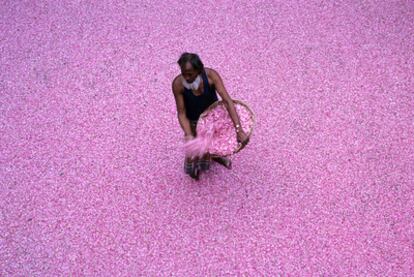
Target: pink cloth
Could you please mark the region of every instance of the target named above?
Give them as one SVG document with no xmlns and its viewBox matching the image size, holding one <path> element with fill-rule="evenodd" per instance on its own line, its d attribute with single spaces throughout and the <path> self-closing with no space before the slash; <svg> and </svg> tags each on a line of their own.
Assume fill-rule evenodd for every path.
<svg viewBox="0 0 414 277">
<path fill-rule="evenodd" d="M 209 153 L 218 156 L 227 156 L 233 154 L 238 148 L 237 135 L 235 131 L 234 125 L 228 112 L 222 101 L 219 105 L 212 110 L 205 116 L 200 118 L 197 124 L 197 137 L 184 145 L 184 150 L 187 156 L 192 157 L 202 156 L 204 154 Z M 243 105 L 235 103 L 235 107 L 240 119 L 241 126 L 245 132 L 249 135 L 251 134 L 254 122 L 252 113 Z"/>
</svg>

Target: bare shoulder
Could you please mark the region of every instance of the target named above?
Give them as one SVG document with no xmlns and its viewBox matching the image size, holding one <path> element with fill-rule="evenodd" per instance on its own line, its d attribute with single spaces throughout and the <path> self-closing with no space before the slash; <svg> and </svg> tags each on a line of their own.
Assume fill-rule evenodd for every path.
<svg viewBox="0 0 414 277">
<path fill-rule="evenodd" d="M 174 94 L 179 93 L 181 93 L 182 92 L 184 88 L 181 81 L 181 75 L 177 75 L 172 82 L 172 89 Z"/>
<path fill-rule="evenodd" d="M 222 80 L 218 72 L 215 70 L 211 68 L 205 68 L 206 73 L 209 79 L 209 81 L 213 81 L 211 82 L 215 84 L 222 82 Z"/>
<path fill-rule="evenodd" d="M 218 72 L 215 70 L 211 68 L 207 68 L 207 66 L 205 69 L 207 76 L 213 78 L 217 76 L 219 76 Z"/>
</svg>

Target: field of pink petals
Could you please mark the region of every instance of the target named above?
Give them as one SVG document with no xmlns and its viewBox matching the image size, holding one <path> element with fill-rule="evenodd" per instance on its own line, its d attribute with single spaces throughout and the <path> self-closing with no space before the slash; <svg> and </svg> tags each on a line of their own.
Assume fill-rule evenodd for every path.
<svg viewBox="0 0 414 277">
<path fill-rule="evenodd" d="M 234 1 L 64 0 L 60 1 L 2 0 L 0 9 L 0 276 L 414 276 L 414 1 L 356 1 L 274 0 Z M 255 129 L 249 145 L 233 157 L 233 170 L 228 170 L 216 164 L 196 182 L 183 173 L 182 132 L 178 123 L 171 82 L 180 71 L 176 62 L 183 51 L 198 53 L 206 66 L 219 72 L 230 95 L 249 104 L 256 116 Z"/>
</svg>

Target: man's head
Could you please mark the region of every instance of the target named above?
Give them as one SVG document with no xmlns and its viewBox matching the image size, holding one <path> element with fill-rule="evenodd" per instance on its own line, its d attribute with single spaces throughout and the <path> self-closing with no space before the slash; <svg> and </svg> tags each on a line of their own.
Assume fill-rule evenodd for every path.
<svg viewBox="0 0 414 277">
<path fill-rule="evenodd" d="M 178 61 L 179 67 L 180 65 L 182 75 L 185 81 L 190 84 L 195 81 L 198 75 L 201 74 L 204 69 L 204 66 L 201 60 L 197 54 L 191 53 L 183 53 L 179 59 Z"/>
</svg>

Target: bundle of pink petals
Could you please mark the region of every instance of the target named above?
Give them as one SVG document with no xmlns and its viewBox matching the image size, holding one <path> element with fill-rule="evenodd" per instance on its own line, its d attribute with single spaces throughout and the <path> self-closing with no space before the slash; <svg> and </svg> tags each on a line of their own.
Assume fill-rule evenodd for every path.
<svg viewBox="0 0 414 277">
<path fill-rule="evenodd" d="M 187 157 L 200 157 L 207 153 L 216 156 L 227 156 L 236 152 L 239 147 L 237 136 L 234 125 L 222 100 L 217 106 L 201 116 L 197 124 L 197 137 L 194 139 L 189 141 L 184 144 L 184 150 Z M 253 127 L 254 121 L 253 115 L 249 109 L 236 101 L 234 104 L 240 120 L 241 125 L 246 134 L 250 136 Z"/>
</svg>

